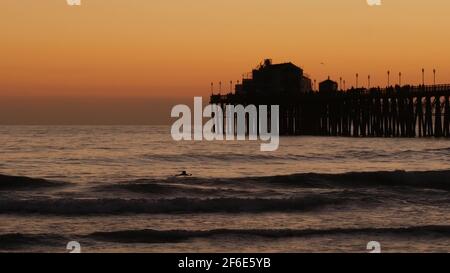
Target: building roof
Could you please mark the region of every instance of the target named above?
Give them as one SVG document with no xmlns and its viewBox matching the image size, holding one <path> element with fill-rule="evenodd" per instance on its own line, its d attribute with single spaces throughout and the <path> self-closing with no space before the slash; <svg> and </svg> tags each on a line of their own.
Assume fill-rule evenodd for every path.
<svg viewBox="0 0 450 273">
<path fill-rule="evenodd" d="M 321 82 L 319 83 L 322 84 L 337 84 L 337 82 L 331 80 L 329 76 L 328 79 Z"/>
<path fill-rule="evenodd" d="M 302 70 L 302 69 L 291 62 L 275 64 L 273 64 L 271 59 L 267 59 L 258 67 L 258 71 L 260 69 L 268 69 L 272 68 L 273 69 L 288 68 L 292 68 Z"/>
<path fill-rule="evenodd" d="M 301 68 L 290 62 L 287 63 L 273 64 L 269 67 L 276 68 L 283 68 L 287 67 L 291 68 L 300 69 L 301 71 Z"/>
</svg>

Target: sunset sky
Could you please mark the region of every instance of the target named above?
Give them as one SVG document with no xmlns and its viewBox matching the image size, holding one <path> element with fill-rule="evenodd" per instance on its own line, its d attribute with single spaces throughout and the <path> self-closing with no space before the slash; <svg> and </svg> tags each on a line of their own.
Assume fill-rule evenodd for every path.
<svg viewBox="0 0 450 273">
<path fill-rule="evenodd" d="M 135 0 L 82 0 L 82 7 L 69 7 L 64 0 L 2 0 L 0 6 L 0 105 L 12 97 L 32 98 L 63 97 L 103 98 L 110 97 L 182 98 L 210 94 L 210 82 L 239 80 L 244 72 L 248 72 L 264 58 L 271 58 L 276 62 L 292 61 L 302 67 L 312 79 L 323 80 L 329 75 L 336 80 L 341 76 L 346 79 L 348 87 L 354 84 L 356 71 L 363 77 L 360 84 L 367 84 L 367 75 L 371 73 L 372 85 L 386 85 L 388 68 L 395 75 L 402 70 L 404 83 L 418 84 L 421 80 L 421 67 L 427 70 L 427 82 L 432 83 L 432 69 L 436 67 L 438 83 L 450 83 L 450 0 L 384 0 L 381 7 L 369 7 L 365 0 Z M 396 82 L 398 76 L 392 76 L 392 81 Z M 224 84 L 224 90 L 229 90 L 228 84 Z"/>
</svg>

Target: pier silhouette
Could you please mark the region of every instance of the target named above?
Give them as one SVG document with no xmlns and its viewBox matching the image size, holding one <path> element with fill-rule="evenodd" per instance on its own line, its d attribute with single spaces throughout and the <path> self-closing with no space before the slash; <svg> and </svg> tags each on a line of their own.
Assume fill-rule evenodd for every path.
<svg viewBox="0 0 450 273">
<path fill-rule="evenodd" d="M 242 83 L 236 85 L 235 91 L 224 95 L 211 93 L 210 104 L 216 104 L 225 109 L 226 105 L 280 105 L 279 130 L 281 135 L 345 136 L 362 137 L 450 137 L 450 85 L 398 85 L 385 88 L 353 88 L 345 90 L 339 88 L 337 83 L 329 79 L 319 83 L 319 91 L 314 91 L 311 80 L 304 74 L 302 70 L 291 63 L 273 65 L 269 59 L 252 72 L 252 77 L 245 78 Z"/>
</svg>

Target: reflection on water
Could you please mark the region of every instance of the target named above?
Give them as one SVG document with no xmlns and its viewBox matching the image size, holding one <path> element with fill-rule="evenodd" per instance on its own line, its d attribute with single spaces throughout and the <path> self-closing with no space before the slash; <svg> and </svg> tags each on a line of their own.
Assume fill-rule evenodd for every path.
<svg viewBox="0 0 450 273">
<path fill-rule="evenodd" d="M 71 127 L 12 126 L 0 127 L 0 138 L 2 157 L 0 173 L 49 178 L 58 178 L 78 182 L 131 180 L 136 178 L 167 177 L 177 173 L 181 170 L 187 170 L 198 177 L 242 177 L 313 172 L 318 173 L 337 173 L 355 171 L 401 170 L 428 170 L 449 169 L 450 151 L 450 140 L 442 139 L 345 138 L 323 137 L 282 137 L 279 150 L 275 152 L 260 152 L 258 142 L 176 142 L 171 139 L 168 126 L 78 126 Z"/>
</svg>

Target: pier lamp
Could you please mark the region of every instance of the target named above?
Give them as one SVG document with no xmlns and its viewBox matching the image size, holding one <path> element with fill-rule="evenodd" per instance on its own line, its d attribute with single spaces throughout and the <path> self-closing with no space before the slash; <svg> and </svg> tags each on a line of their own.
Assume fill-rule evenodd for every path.
<svg viewBox="0 0 450 273">
<path fill-rule="evenodd" d="M 403 85 L 402 84 L 402 74 L 403 73 L 399 72 L 399 86 Z"/>
<path fill-rule="evenodd" d="M 211 94 L 213 94 L 213 88 L 214 84 L 215 83 L 211 82 Z"/>
<path fill-rule="evenodd" d="M 340 77 L 340 86 L 341 92 L 343 90 L 342 87 L 342 77 Z"/>
<path fill-rule="evenodd" d="M 359 75 L 360 74 L 356 73 L 356 88 L 358 88 L 359 80 Z"/>
<path fill-rule="evenodd" d="M 370 83 L 371 77 L 372 76 L 368 75 L 368 89 L 370 89 Z"/>
<path fill-rule="evenodd" d="M 425 70 L 426 69 L 422 68 L 422 85 L 425 86 Z"/>
<path fill-rule="evenodd" d="M 387 85 L 389 88 L 390 84 L 390 70 L 388 70 L 387 73 L 388 80 L 387 82 L 388 84 Z"/>
<path fill-rule="evenodd" d="M 436 69 L 433 69 L 433 75 L 434 81 L 434 85 L 436 85 Z"/>
</svg>

